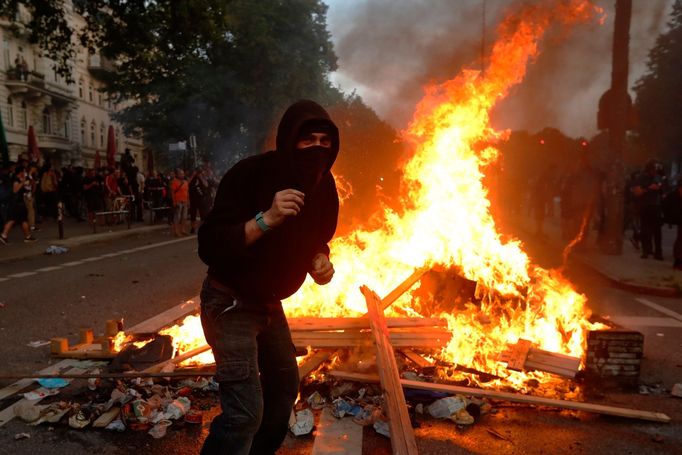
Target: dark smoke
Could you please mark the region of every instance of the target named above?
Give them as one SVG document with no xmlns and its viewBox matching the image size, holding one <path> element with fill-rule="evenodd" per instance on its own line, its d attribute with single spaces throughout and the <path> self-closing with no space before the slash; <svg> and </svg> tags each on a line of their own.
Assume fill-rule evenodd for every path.
<svg viewBox="0 0 682 455">
<path fill-rule="evenodd" d="M 335 78 L 345 90 L 355 89 L 380 115 L 397 128 L 404 128 L 410 119 L 416 102 L 421 98 L 423 85 L 452 78 L 464 66 L 480 69 L 482 26 L 482 0 L 455 1 L 451 0 L 327 0 L 330 5 L 328 21 L 339 59 L 339 71 Z M 537 131 L 548 126 L 556 127 L 570 136 L 592 136 L 596 131 L 596 114 L 598 98 L 610 86 L 613 21 L 615 0 L 595 2 L 607 12 L 604 26 L 593 23 L 576 27 L 566 36 L 551 33 L 543 43 L 540 56 L 529 69 L 526 79 L 494 112 L 493 120 L 496 127 Z M 644 73 L 647 55 L 659 33 L 664 30 L 674 0 L 634 0 L 631 29 L 630 56 L 630 86 Z M 488 49 L 496 38 L 495 28 L 507 10 L 520 1 L 508 0 L 487 0 L 486 5 L 486 42 Z"/>
</svg>

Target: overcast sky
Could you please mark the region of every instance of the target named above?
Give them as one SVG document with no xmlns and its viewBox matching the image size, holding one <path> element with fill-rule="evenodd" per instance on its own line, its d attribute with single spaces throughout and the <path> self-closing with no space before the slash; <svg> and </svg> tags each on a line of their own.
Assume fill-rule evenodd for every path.
<svg viewBox="0 0 682 455">
<path fill-rule="evenodd" d="M 328 24 L 339 60 L 339 69 L 332 79 L 347 91 L 356 90 L 379 115 L 397 128 L 404 128 L 411 117 L 416 102 L 421 98 L 423 86 L 428 82 L 450 79 L 464 66 L 477 67 L 481 48 L 483 0 L 325 0 L 329 5 Z M 558 128 L 568 135 L 590 137 L 596 133 L 596 114 L 598 98 L 610 86 L 611 52 L 615 0 L 596 0 L 607 14 L 604 25 L 591 24 L 575 27 L 569 36 L 543 44 L 540 56 L 529 70 L 526 79 L 495 111 L 493 120 L 496 128 L 526 129 L 535 132 L 546 126 Z M 666 29 L 673 0 L 633 0 L 630 51 L 630 87 L 644 73 L 647 55 L 659 33 Z M 488 44 L 494 42 L 496 26 L 505 12 L 519 0 L 486 0 L 486 40 Z"/>
</svg>

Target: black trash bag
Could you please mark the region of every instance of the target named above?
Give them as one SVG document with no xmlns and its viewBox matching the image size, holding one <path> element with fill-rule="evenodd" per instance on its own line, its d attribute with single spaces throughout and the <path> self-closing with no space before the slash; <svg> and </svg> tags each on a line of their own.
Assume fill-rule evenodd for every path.
<svg viewBox="0 0 682 455">
<path fill-rule="evenodd" d="M 157 335 L 155 339 L 144 346 L 140 348 L 130 345 L 121 351 L 113 360 L 109 367 L 109 371 L 116 372 L 133 370 L 140 371 L 154 365 L 172 358 L 174 350 L 172 344 L 172 337 L 168 335 Z"/>
</svg>

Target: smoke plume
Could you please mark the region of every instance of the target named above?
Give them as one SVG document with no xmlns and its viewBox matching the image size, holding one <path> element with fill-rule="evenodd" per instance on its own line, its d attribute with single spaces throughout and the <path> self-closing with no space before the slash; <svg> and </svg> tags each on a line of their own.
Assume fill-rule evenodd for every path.
<svg viewBox="0 0 682 455">
<path fill-rule="evenodd" d="M 452 78 L 463 66 L 480 70 L 482 44 L 487 52 L 496 38 L 495 28 L 505 14 L 519 0 L 469 0 L 463 1 L 441 0 L 329 0 L 328 22 L 339 60 L 339 70 L 333 77 L 346 90 L 355 90 L 385 119 L 397 128 L 405 128 L 426 84 Z M 526 79 L 511 95 L 498 106 L 492 117 L 496 128 L 524 129 L 534 132 L 548 126 L 554 127 L 573 137 L 582 136 L 591 137 L 596 131 L 596 116 L 598 100 L 602 93 L 609 88 L 611 75 L 611 54 L 615 0 L 600 0 L 595 2 L 605 10 L 606 17 L 603 26 L 596 23 L 579 26 L 565 34 L 557 30 L 542 46 L 540 56 L 529 69 Z M 634 0 L 632 13 L 630 51 L 630 87 L 645 71 L 648 52 L 661 32 L 665 30 L 673 0 Z M 485 28 L 482 13 L 485 2 Z"/>
</svg>

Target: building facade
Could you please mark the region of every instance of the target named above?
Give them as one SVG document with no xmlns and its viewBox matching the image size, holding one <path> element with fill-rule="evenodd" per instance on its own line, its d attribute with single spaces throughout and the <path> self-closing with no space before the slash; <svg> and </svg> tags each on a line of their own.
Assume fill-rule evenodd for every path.
<svg viewBox="0 0 682 455">
<path fill-rule="evenodd" d="M 27 152 L 28 128 L 33 126 L 42 157 L 48 156 L 53 164 L 59 167 L 71 164 L 75 166 L 92 167 L 98 150 L 101 165 L 107 165 L 106 151 L 109 126 L 113 127 L 116 140 L 116 161 L 126 148 L 130 149 L 138 167 L 144 171 L 147 163 L 142 140 L 125 136 L 122 126 L 113 121 L 112 116 L 119 107 L 110 101 L 102 89 L 104 85 L 100 78 L 103 72 L 109 70 L 108 65 L 96 54 L 90 54 L 86 48 L 77 48 L 77 55 L 72 64 L 72 76 L 73 82 L 69 83 L 53 69 L 53 61 L 42 55 L 39 49 L 28 42 L 28 33 L 21 24 L 28 23 L 29 18 L 27 10 L 20 9 L 19 15 L 11 21 L 6 18 L 0 18 L 0 38 L 2 42 L 2 54 L 0 58 L 0 109 L 10 152 L 10 159 L 15 160 L 22 154 Z M 66 15 L 70 23 L 77 27 L 84 25 L 83 18 L 74 13 L 69 2 L 65 2 Z"/>
</svg>

